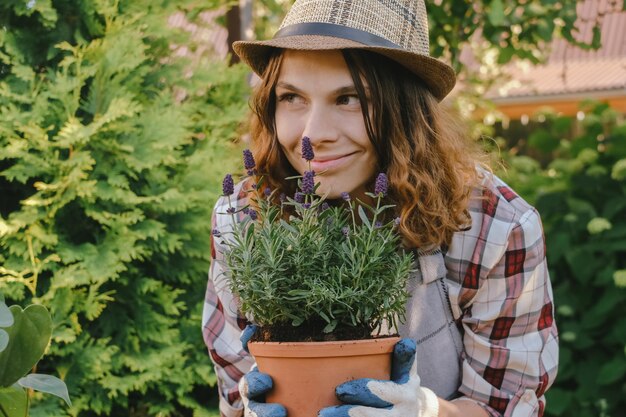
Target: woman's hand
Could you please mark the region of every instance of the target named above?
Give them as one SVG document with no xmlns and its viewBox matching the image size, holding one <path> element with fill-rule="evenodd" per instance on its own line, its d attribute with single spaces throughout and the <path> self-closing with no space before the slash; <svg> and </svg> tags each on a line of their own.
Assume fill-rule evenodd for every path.
<svg viewBox="0 0 626 417">
<path fill-rule="evenodd" d="M 286 417 L 287 413 L 285 407 L 279 404 L 268 404 L 264 402 L 265 394 L 271 390 L 273 386 L 273 382 L 270 376 L 267 374 L 259 372 L 256 366 L 239 380 L 239 391 L 244 407 L 244 417 Z M 240 338 L 243 348 L 248 351 L 248 343 L 258 328 L 256 325 L 248 325 L 243 331 Z"/>
<path fill-rule="evenodd" d="M 256 367 L 242 377 L 239 383 L 239 389 L 244 407 L 244 417 L 286 417 L 287 413 L 285 407 L 279 404 L 268 404 L 263 401 L 266 393 L 273 388 L 273 383 L 271 377 L 264 373 L 259 372 Z"/>
<path fill-rule="evenodd" d="M 435 394 L 430 389 L 421 387 L 420 380 L 416 370 L 416 346 L 413 340 L 405 338 L 398 342 L 394 348 L 391 380 L 360 379 L 343 383 L 336 388 L 336 395 L 345 405 L 323 408 L 317 416 L 324 417 L 378 417 L 382 416 L 391 417 L 437 417 L 439 413 L 439 401 Z"/>
</svg>

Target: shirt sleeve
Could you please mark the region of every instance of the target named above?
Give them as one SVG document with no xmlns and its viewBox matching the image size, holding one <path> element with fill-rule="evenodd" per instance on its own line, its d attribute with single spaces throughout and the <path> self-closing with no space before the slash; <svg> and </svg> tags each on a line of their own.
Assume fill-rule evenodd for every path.
<svg viewBox="0 0 626 417">
<path fill-rule="evenodd" d="M 483 407 L 491 416 L 518 417 L 542 417 L 545 406 L 544 393 L 556 377 L 558 361 L 558 339 L 556 326 L 553 319 L 553 298 L 545 256 L 545 247 L 541 222 L 538 214 L 534 208 L 530 208 L 516 221 L 507 225 L 504 221 L 490 227 L 486 234 L 496 233 L 505 236 L 499 248 L 489 247 L 489 235 L 480 240 L 485 246 L 480 258 L 470 262 L 463 284 L 462 298 L 466 301 L 461 318 L 465 350 L 462 365 L 462 380 L 459 392 L 464 395 L 463 399 L 473 400 Z M 485 254 L 487 250 L 498 254 L 494 262 L 481 262 L 494 254 Z"/>
<path fill-rule="evenodd" d="M 238 388 L 239 379 L 252 368 L 254 363 L 252 358 L 243 348 L 239 338 L 242 330 L 247 325 L 247 320 L 239 312 L 236 299 L 230 291 L 224 263 L 222 238 L 232 227 L 229 221 L 230 216 L 215 214 L 219 212 L 225 212 L 228 203 L 222 198 L 218 202 L 214 211 L 212 220 L 213 230 L 219 232 L 211 235 L 211 261 L 202 318 L 203 330 L 203 337 L 213 364 L 217 379 L 219 394 L 219 407 L 221 415 L 227 417 L 238 417 L 243 415 L 243 409 Z"/>
</svg>

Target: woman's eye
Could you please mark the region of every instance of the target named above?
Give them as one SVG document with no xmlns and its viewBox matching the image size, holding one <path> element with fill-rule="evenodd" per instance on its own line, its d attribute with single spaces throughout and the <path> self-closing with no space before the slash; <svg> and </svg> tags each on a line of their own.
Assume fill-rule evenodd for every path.
<svg viewBox="0 0 626 417">
<path fill-rule="evenodd" d="M 297 94 L 291 93 L 285 93 L 280 95 L 279 94 L 278 101 L 280 102 L 293 103 L 297 102 L 300 98 Z"/>
<path fill-rule="evenodd" d="M 337 104 L 340 105 L 359 105 L 360 103 L 359 97 L 356 95 L 344 95 L 337 98 Z"/>
</svg>

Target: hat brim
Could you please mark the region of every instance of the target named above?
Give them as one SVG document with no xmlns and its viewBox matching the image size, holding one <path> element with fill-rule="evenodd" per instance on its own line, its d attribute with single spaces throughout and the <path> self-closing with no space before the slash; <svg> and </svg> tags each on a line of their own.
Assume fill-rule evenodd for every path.
<svg viewBox="0 0 626 417">
<path fill-rule="evenodd" d="M 434 58 L 400 49 L 365 45 L 358 42 L 342 38 L 318 35 L 294 35 L 263 41 L 238 41 L 233 43 L 233 48 L 236 54 L 261 77 L 267 64 L 270 55 L 274 49 L 316 50 L 360 49 L 369 50 L 387 57 L 401 64 L 419 77 L 427 86 L 433 95 L 440 101 L 452 90 L 456 82 L 456 76 L 454 70 L 448 65 Z"/>
</svg>

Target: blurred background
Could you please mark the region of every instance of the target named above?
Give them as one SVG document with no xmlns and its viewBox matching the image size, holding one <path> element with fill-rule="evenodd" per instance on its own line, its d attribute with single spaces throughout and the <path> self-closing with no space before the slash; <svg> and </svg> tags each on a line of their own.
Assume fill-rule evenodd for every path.
<svg viewBox="0 0 626 417">
<path fill-rule="evenodd" d="M 9 304 L 41 303 L 51 310 L 54 326 L 52 342 L 37 371 L 65 379 L 73 402 L 71 408 L 55 397 L 32 394 L 31 416 L 218 416 L 214 373 L 200 333 L 201 311 L 210 256 L 210 216 L 224 173 L 240 171 L 240 154 L 246 143 L 251 73 L 232 56 L 229 45 L 236 39 L 270 38 L 292 1 L 286 0 L 2 0 L 0 7 L 0 289 Z M 543 219 L 561 343 L 559 378 L 548 394 L 546 416 L 623 416 L 626 405 L 626 283 L 626 5 L 623 0 L 435 0 L 428 3 L 433 55 L 453 63 L 460 83 L 446 102 L 468 120 L 472 135 L 491 154 L 494 170 L 539 210 Z"/>
</svg>

